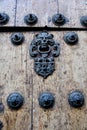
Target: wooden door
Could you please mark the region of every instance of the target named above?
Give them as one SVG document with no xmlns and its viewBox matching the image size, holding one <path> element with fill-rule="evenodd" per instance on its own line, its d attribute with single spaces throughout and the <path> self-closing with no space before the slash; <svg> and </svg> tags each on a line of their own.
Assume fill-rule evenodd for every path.
<svg viewBox="0 0 87 130">
<path fill-rule="evenodd" d="M 78 0 L 78 1 L 75 0 L 66 2 L 65 0 L 61 1 L 54 0 L 50 0 L 46 1 L 42 0 L 34 1 L 36 0 L 8 0 L 8 2 L 5 0 L 0 0 L 0 11 L 8 14 L 10 18 L 8 23 L 5 25 L 0 25 L 0 129 L 3 130 L 87 130 L 87 47 L 86 43 L 87 39 L 87 34 L 86 27 L 83 27 L 80 22 L 80 17 L 86 14 L 86 1 L 82 1 Z M 31 45 L 32 40 L 34 39 L 35 35 L 41 33 L 45 28 L 49 34 L 53 34 L 54 40 L 60 44 L 60 55 L 54 58 L 55 67 L 55 71 L 45 79 L 37 74 L 34 69 L 34 59 L 30 56 L 29 49 Z M 23 104 L 20 109 L 16 110 L 9 108 L 7 101 L 9 95 L 14 92 L 18 92 L 23 96 L 24 100 Z M 40 107 L 38 99 L 41 93 L 48 92 L 52 93 L 53 97 L 55 98 L 55 102 L 53 107 L 49 109 L 44 109 Z M 84 102 L 83 106 L 79 108 L 75 108 L 71 106 L 68 101 L 69 94 L 75 91 L 79 91 L 83 94 L 84 98 Z M 68 18 L 67 22 L 62 26 L 55 26 L 52 22 L 52 16 L 58 12 L 58 11 Z M 68 44 L 64 41 L 64 36 L 70 32 L 75 32 L 78 36 L 78 43 L 72 46 Z M 12 34 L 18 32 L 19 29 L 24 36 L 24 40 L 23 44 L 16 46 L 11 42 L 11 38 Z M 29 13 L 34 13 L 38 18 L 38 23 L 33 26 L 29 26 L 24 23 L 24 16 Z M 53 28 L 46 28 L 46 26 L 51 27 Z"/>
<path fill-rule="evenodd" d="M 47 0 L 49 1 L 43 0 L 45 1 L 41 0 L 36 1 L 34 0 L 19 0 L 21 1 L 15 0 L 8 0 L 8 2 L 5 1 L 7 0 L 1 0 L 0 3 L 0 12 L 3 13 L 3 12 L 9 15 L 10 18 L 8 24 L 4 26 L 16 26 L 21 27 L 25 26 L 26 28 L 26 24 L 24 22 L 24 18 L 27 14 L 32 13 L 34 13 L 38 18 L 38 23 L 33 27 L 42 27 L 46 26 L 51 27 L 56 27 L 52 22 L 52 16 L 55 14 L 59 13 L 63 14 L 66 18 L 66 24 L 63 25 L 62 28 L 83 28 L 83 27 L 80 22 L 80 19 L 81 17 L 86 15 L 87 6 L 87 2 L 86 0 L 80 1 L 82 0 L 73 0 L 72 2 L 69 0 L 67 2 L 64 0 Z"/>
</svg>

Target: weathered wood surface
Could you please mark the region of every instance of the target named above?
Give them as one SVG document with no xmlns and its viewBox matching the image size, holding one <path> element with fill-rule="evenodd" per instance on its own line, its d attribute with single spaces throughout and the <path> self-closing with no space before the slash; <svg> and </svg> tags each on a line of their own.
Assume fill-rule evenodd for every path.
<svg viewBox="0 0 87 130">
<path fill-rule="evenodd" d="M 54 0 L 47 0 L 49 1 L 45 0 L 37 0 L 39 1 L 31 0 L 27 0 L 23 1 L 25 0 L 21 0 L 17 2 L 17 8 L 16 17 L 17 15 L 16 21 L 16 25 L 19 26 L 27 26 L 24 22 L 24 16 L 25 16 L 30 13 L 31 13 L 35 14 L 38 18 L 38 22 L 35 26 L 35 27 L 48 26 L 50 26 L 48 25 L 52 26 L 51 17 L 56 11 L 57 13 L 57 2 Z"/>
<path fill-rule="evenodd" d="M 8 14 L 9 18 L 10 18 L 8 23 L 5 25 L 3 26 L 15 26 L 16 20 L 16 0 L 7 0 L 9 1 L 5 0 L 0 0 L 0 13 L 4 13 Z M 0 26 L 2 26 L 1 24 Z"/>
<path fill-rule="evenodd" d="M 9 15 L 10 19 L 9 23 L 5 26 L 27 26 L 24 22 L 24 16 L 30 13 L 34 13 L 38 18 L 38 22 L 34 27 L 42 27 L 46 26 L 51 27 L 57 27 L 52 22 L 52 16 L 58 12 L 58 13 L 62 13 L 67 19 L 67 20 L 66 24 L 61 27 L 71 28 L 75 27 L 76 28 L 83 28 L 83 27 L 80 23 L 80 17 L 84 15 L 86 15 L 87 5 L 87 1 L 85 0 L 81 1 L 81 0 L 76 1 L 78 0 L 69 1 L 71 0 L 40 0 L 37 1 L 33 0 L 8 0 L 8 3 L 7 0 L 0 0 L 0 12 L 5 12 Z"/>
<path fill-rule="evenodd" d="M 87 49 L 86 42 L 87 36 L 86 38 L 87 32 L 78 32 L 79 40 L 79 41 L 78 45 L 72 47 L 66 44 L 65 43 L 63 40 L 63 35 L 67 33 L 65 32 L 50 32 L 54 35 L 55 39 L 56 40 L 60 42 L 61 49 L 61 53 L 59 57 L 55 59 L 56 69 L 52 76 L 49 76 L 46 80 L 42 81 L 44 80 L 40 77 L 39 77 L 34 73 L 33 93 L 33 112 L 34 110 L 33 118 L 34 130 L 86 130 L 87 128 L 87 122 L 86 124 L 87 118 L 87 74 Z M 44 91 L 49 91 L 53 93 L 55 97 L 55 101 L 56 100 L 54 108 L 50 110 L 46 111 L 45 111 L 41 108 L 38 105 L 38 95 L 42 92 L 46 92 Z M 85 99 L 85 106 L 80 109 L 75 109 L 70 107 L 68 103 L 68 94 L 75 90 L 79 90 L 84 93 Z"/>
<path fill-rule="evenodd" d="M 79 37 L 79 40 L 78 45 L 72 46 L 67 45 L 63 40 L 63 37 L 66 32 L 48 32 L 54 34 L 54 39 L 60 43 L 61 51 L 61 53 L 59 57 L 55 59 L 55 72 L 50 76 L 47 79 L 43 80 L 43 78 L 37 75 L 34 71 L 33 67 L 34 67 L 33 63 L 34 63 L 33 59 L 29 56 L 29 46 L 35 34 L 40 33 L 38 32 L 31 32 L 29 33 L 24 33 L 25 38 L 25 42 L 20 46 L 13 46 L 10 41 L 10 39 L 11 33 L 4 33 L 0 34 L 0 101 L 2 101 L 5 107 L 4 111 L 5 112 L 0 114 L 0 120 L 3 121 L 4 126 L 2 130 L 86 130 L 87 128 L 87 48 L 86 44 L 87 40 L 87 32 L 77 32 Z M 25 102 L 22 108 L 17 111 L 13 111 L 8 108 L 7 103 L 6 101 L 9 94 L 16 91 L 19 92 L 24 96 L 25 100 Z M 77 109 L 71 108 L 69 104 L 68 103 L 68 94 L 74 90 L 79 90 L 84 93 L 85 99 L 85 104 L 81 109 Z M 39 94 L 47 91 L 52 92 L 55 97 L 55 105 L 52 109 L 48 110 L 44 110 L 39 106 L 38 101 Z"/>
<path fill-rule="evenodd" d="M 68 27 L 73 28 L 73 27 L 78 28 L 82 28 L 84 27 L 80 24 L 80 20 L 81 16 L 87 15 L 86 13 L 87 7 L 87 0 L 71 0 L 73 1 L 67 0 L 68 1 L 64 0 L 60 1 L 62 0 L 58 0 L 59 2 L 58 1 L 59 5 L 58 3 L 59 7 L 59 12 L 62 13 L 66 18 L 67 16 L 68 21 L 69 20 L 63 27 Z"/>
<path fill-rule="evenodd" d="M 3 123 L 4 125 L 3 130 L 30 130 L 31 128 L 32 106 L 32 74 L 29 72 L 31 71 L 32 73 L 32 68 L 33 66 L 30 60 L 29 61 L 28 51 L 29 41 L 25 40 L 25 43 L 21 46 L 17 47 L 12 45 L 10 41 L 10 35 L 12 34 L 7 33 L 5 34 L 1 33 L 0 36 L 0 72 L 0 96 L 1 100 L 4 104 L 5 107 L 4 114 L 1 114 L 0 119 Z M 25 102 L 22 108 L 16 112 L 17 111 L 13 111 L 8 108 L 7 103 L 6 101 L 9 94 L 13 92 L 18 92 L 22 94 L 25 100 Z M 28 63 L 29 65 L 29 66 L 27 65 Z M 31 36 L 30 34 L 29 36 Z"/>
<path fill-rule="evenodd" d="M 61 27 L 68 27 L 66 28 L 70 27 L 72 28 L 74 27 L 79 28 L 83 28 L 81 24 L 80 23 L 80 17 L 84 15 L 86 15 L 87 5 L 87 1 L 85 0 L 81 1 L 81 0 L 76 1 L 78 0 L 69 1 L 71 0 L 66 1 L 66 0 L 38 0 L 39 1 L 31 0 L 24 0 L 26 1 L 21 0 L 17 2 L 16 21 L 16 25 L 19 26 L 26 26 L 23 19 L 26 14 L 31 13 L 35 13 L 38 18 L 38 23 L 34 26 L 39 27 L 37 26 L 42 27 L 40 26 L 56 27 L 52 22 L 52 16 L 58 12 L 58 13 L 62 13 L 67 19 L 67 20 L 66 24 Z"/>
</svg>

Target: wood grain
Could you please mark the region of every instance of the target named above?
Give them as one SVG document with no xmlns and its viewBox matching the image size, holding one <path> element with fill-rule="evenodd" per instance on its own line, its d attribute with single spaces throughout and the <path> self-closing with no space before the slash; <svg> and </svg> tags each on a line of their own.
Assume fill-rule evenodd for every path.
<svg viewBox="0 0 87 130">
<path fill-rule="evenodd" d="M 78 45 L 72 46 L 72 47 L 68 45 L 63 41 L 63 37 L 66 32 L 50 32 L 54 35 L 55 39 L 55 40 L 59 41 L 61 48 L 61 53 L 59 57 L 57 58 L 55 58 L 55 69 L 56 69 L 52 76 L 50 76 L 45 80 L 43 80 L 43 78 L 34 73 L 33 86 L 33 120 L 34 130 L 78 130 L 86 130 L 87 128 L 87 122 L 86 124 L 87 116 L 87 81 L 86 83 L 87 79 L 87 54 L 86 38 L 87 32 L 77 32 L 79 37 L 79 41 Z M 70 106 L 68 102 L 68 94 L 75 90 L 79 90 L 82 92 L 83 92 L 85 99 L 85 105 L 80 109 L 75 109 L 71 107 Z M 43 92 L 47 92 L 48 91 L 54 94 L 55 100 L 55 105 L 52 109 L 48 110 L 44 110 L 41 108 L 40 107 L 38 101 L 39 94 Z"/>
<path fill-rule="evenodd" d="M 59 26 L 55 26 L 52 22 L 52 16 L 58 12 L 58 13 L 62 13 L 66 18 L 66 22 L 65 25 L 59 27 L 60 29 L 60 27 L 69 28 L 74 28 L 72 27 L 79 28 L 85 28 L 80 24 L 80 20 L 81 16 L 82 16 L 86 15 L 87 5 L 87 1 L 85 0 L 84 1 L 78 0 L 79 1 L 75 0 L 72 1 L 68 0 L 66 3 L 66 0 L 47 0 L 49 1 L 43 0 L 36 1 L 32 0 L 24 0 L 26 1 L 21 0 L 19 1 L 17 1 L 17 9 L 16 16 L 17 14 L 16 21 L 16 26 L 26 26 L 24 22 L 24 16 L 30 13 L 34 13 L 38 18 L 38 23 L 34 26 L 37 27 L 43 27 L 45 26 L 59 28 L 57 27 Z"/>
<path fill-rule="evenodd" d="M 63 27 L 67 27 L 68 29 L 68 27 L 73 28 L 73 27 L 78 28 L 85 28 L 80 24 L 80 20 L 81 16 L 82 16 L 86 15 L 87 5 L 87 1 L 85 0 L 81 1 L 81 0 L 76 1 L 78 0 L 71 0 L 73 1 L 67 0 L 67 3 L 66 0 L 61 0 L 63 1 L 59 0 L 58 1 L 59 9 L 59 13 L 61 13 L 67 18 L 67 22 L 66 23 Z"/>
<path fill-rule="evenodd" d="M 35 14 L 38 18 L 38 23 L 35 25 L 33 26 L 37 27 L 52 26 L 51 18 L 54 13 L 57 12 L 57 1 L 55 0 L 47 0 L 49 1 L 45 0 L 37 0 L 39 1 L 31 0 L 27 0 L 23 1 L 25 0 L 21 0 L 17 2 L 17 12 L 16 17 L 17 15 L 16 20 L 16 26 L 27 26 L 24 22 L 24 16 L 25 16 L 30 13 L 31 13 Z"/>
<path fill-rule="evenodd" d="M 16 0 L 7 0 L 9 1 L 5 0 L 0 0 L 0 13 L 4 13 L 8 14 L 9 18 L 10 18 L 8 23 L 5 25 L 3 26 L 14 26 L 15 24 L 16 17 L 15 19 L 16 15 L 15 17 L 16 13 Z M 1 24 L 0 26 L 2 26 Z"/>
<path fill-rule="evenodd" d="M 34 71 L 34 63 L 33 59 L 29 56 L 29 49 L 31 41 L 32 41 L 35 34 L 40 33 L 38 32 L 33 32 L 23 33 L 25 37 L 25 42 L 20 46 L 14 46 L 10 41 L 10 39 L 11 33 L 1 33 L 0 36 L 0 70 L 1 68 L 0 75 L 0 102 L 4 103 L 5 110 L 4 108 L 4 113 L 0 113 L 0 121 L 2 121 L 4 125 L 3 130 L 58 130 L 86 130 L 87 128 L 87 75 L 87 51 L 86 41 L 87 43 L 86 37 L 87 33 L 86 31 L 82 32 L 77 31 L 78 37 L 79 35 L 79 40 L 78 44 L 74 46 L 70 46 L 65 43 L 63 39 L 64 34 L 68 33 L 63 31 L 64 32 L 48 32 L 53 34 L 54 35 L 54 39 L 60 43 L 61 51 L 59 58 L 55 58 L 55 72 L 45 80 L 40 76 L 37 75 Z M 21 93 L 23 96 L 25 100 L 24 104 L 21 109 L 17 111 L 13 111 L 8 108 L 7 103 L 7 98 L 9 94 L 16 91 Z M 68 94 L 74 90 L 78 90 L 82 92 L 84 95 L 85 99 L 85 103 L 83 107 L 79 109 L 71 108 L 68 102 Z M 43 92 L 47 92 L 48 91 L 54 94 L 55 100 L 55 104 L 53 108 L 48 110 L 43 110 L 45 109 L 40 108 L 38 101 L 39 94 Z"/>
<path fill-rule="evenodd" d="M 37 0 L 39 1 L 31 0 L 13 0 L 8 0 L 8 2 L 5 0 L 0 0 L 0 12 L 4 12 L 8 14 L 10 18 L 10 20 L 8 24 L 4 26 L 26 26 L 30 27 L 24 23 L 24 16 L 25 16 L 30 13 L 34 13 L 38 18 L 38 23 L 33 27 L 43 27 L 45 26 L 59 28 L 53 24 L 52 21 L 52 16 L 58 12 L 58 13 L 62 13 L 66 18 L 66 22 L 65 25 L 58 27 L 71 28 L 85 28 L 80 24 L 80 20 L 81 16 L 87 15 L 86 14 L 87 6 L 87 2 L 86 0 L 80 1 L 82 0 L 72 0 L 74 1 L 67 0 L 67 2 L 64 0 L 60 1 L 62 0 Z"/>
<path fill-rule="evenodd" d="M 4 110 L 4 114 L 1 114 L 0 119 L 3 123 L 4 125 L 3 130 L 26 130 L 30 130 L 32 126 L 31 127 L 32 113 L 32 77 L 32 73 L 30 73 L 31 69 L 31 62 L 29 62 L 30 60 L 28 59 L 29 65 L 29 69 L 27 66 L 28 45 L 28 41 L 26 39 L 24 44 L 20 46 L 14 46 L 10 41 L 10 39 L 11 33 L 1 33 L 0 36 L 0 100 L 4 105 L 5 109 Z M 12 94 L 13 92 L 17 92 L 21 93 L 24 98 L 25 99 L 24 104 L 21 109 L 17 111 L 13 111 L 8 108 L 7 103 L 7 98 L 11 92 Z"/>
</svg>

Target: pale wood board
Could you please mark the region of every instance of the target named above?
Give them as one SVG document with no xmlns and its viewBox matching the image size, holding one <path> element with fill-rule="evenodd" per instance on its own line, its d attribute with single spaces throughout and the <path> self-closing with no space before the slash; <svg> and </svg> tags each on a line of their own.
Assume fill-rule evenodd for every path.
<svg viewBox="0 0 87 130">
<path fill-rule="evenodd" d="M 58 0 L 59 9 L 59 13 L 62 13 L 67 19 L 67 21 L 65 25 L 63 25 L 63 27 L 67 27 L 68 29 L 68 27 L 73 28 L 73 27 L 78 28 L 83 28 L 83 27 L 80 22 L 80 18 L 83 16 L 87 15 L 87 1 L 85 0 L 71 0 L 73 1 L 67 0 L 68 1 L 64 0 Z"/>
<path fill-rule="evenodd" d="M 31 69 L 31 62 L 28 58 L 29 61 L 27 61 L 28 49 L 28 42 L 25 38 L 25 41 L 23 45 L 19 46 L 15 46 L 11 43 L 10 39 L 11 35 L 11 33 L 1 33 L 0 36 L 0 102 L 3 102 L 5 109 L 4 108 L 4 113 L 5 114 L 1 113 L 0 120 L 3 121 L 3 126 L 4 124 L 3 130 L 30 130 L 32 126 L 31 127 L 32 119 L 32 79 L 31 74 L 32 76 Z M 9 95 L 10 94 L 14 92 L 18 92 L 21 93 L 24 98 L 24 104 L 20 110 L 16 111 L 10 110 L 8 106 L 7 105 L 7 98 Z M 29 69 L 27 66 L 27 62 L 29 62 Z"/>
<path fill-rule="evenodd" d="M 38 22 L 35 26 L 34 24 L 34 27 L 39 27 L 43 26 L 41 27 L 48 26 L 52 26 L 52 22 L 51 20 L 53 13 L 54 15 L 56 11 L 57 13 L 57 1 L 55 0 L 47 0 L 49 1 L 45 0 L 37 0 L 39 1 L 31 0 L 27 0 L 23 1 L 25 0 L 19 0 L 21 1 L 17 1 L 17 8 L 16 17 L 17 15 L 16 20 L 16 26 L 29 26 L 24 23 L 24 18 L 27 14 L 31 13 L 35 14 L 38 18 Z"/>
<path fill-rule="evenodd" d="M 0 25 L 1 26 L 14 26 L 15 24 L 15 22 L 16 18 L 15 20 L 16 14 L 16 0 L 0 0 L 0 13 L 6 13 L 9 17 L 9 22 L 5 25 Z"/>
<path fill-rule="evenodd" d="M 81 25 L 80 20 L 81 16 L 87 15 L 86 13 L 87 9 L 87 1 L 85 0 L 84 1 L 78 0 L 79 1 L 75 0 L 72 1 L 68 0 L 69 1 L 64 0 L 60 1 L 62 0 L 47 0 L 49 1 L 43 0 L 36 1 L 34 0 L 24 0 L 26 1 L 21 0 L 19 1 L 17 1 L 17 7 L 16 16 L 17 14 L 16 21 L 16 26 L 27 26 L 24 22 L 24 16 L 30 13 L 34 13 L 38 18 L 38 23 L 35 25 L 33 26 L 38 27 L 43 27 L 45 26 L 58 28 L 62 27 L 67 28 L 74 28 L 72 27 L 79 28 L 85 28 Z M 57 26 L 53 24 L 52 19 L 52 15 L 59 13 L 63 14 L 66 18 L 66 23 L 62 26 Z"/>
<path fill-rule="evenodd" d="M 86 38 L 87 32 L 77 32 L 78 36 L 79 36 L 79 40 L 78 44 L 74 46 L 70 46 L 65 43 L 63 39 L 64 34 L 68 33 L 66 32 L 60 32 L 56 31 L 58 32 L 48 32 L 53 34 L 54 35 L 54 39 L 60 43 L 61 51 L 59 58 L 55 58 L 55 70 L 53 74 L 46 79 L 44 81 L 42 77 L 37 75 L 34 71 L 34 60 L 30 57 L 29 53 L 29 49 L 31 41 L 32 41 L 35 34 L 40 33 L 38 32 L 31 32 L 23 33 L 25 37 L 25 42 L 20 46 L 14 46 L 10 41 L 10 39 L 11 33 L 1 33 L 0 36 L 0 70 L 1 68 L 0 75 L 0 102 L 4 102 L 3 103 L 5 107 L 4 113 L 0 113 L 0 121 L 4 121 L 3 122 L 4 125 L 3 130 L 54 130 L 86 130 L 87 128 L 87 73 L 87 49 L 86 42 L 87 42 Z M 23 96 L 25 100 L 25 102 L 21 109 L 17 111 L 13 111 L 8 108 L 7 103 L 7 98 L 10 93 L 15 92 L 20 92 Z M 68 94 L 74 90 L 78 90 L 82 92 L 84 94 L 85 100 L 85 105 L 80 109 L 71 108 L 68 102 Z M 39 105 L 38 100 L 39 94 L 47 91 L 52 92 L 55 98 L 55 106 L 51 109 L 47 110 L 43 110 Z"/>
<path fill-rule="evenodd" d="M 8 14 L 10 18 L 10 20 L 8 24 L 4 26 L 26 26 L 30 27 L 24 23 L 24 16 L 25 16 L 30 13 L 34 13 L 38 18 L 38 23 L 33 27 L 43 27 L 45 26 L 58 28 L 62 27 L 67 28 L 74 28 L 72 27 L 79 28 L 85 28 L 81 25 L 80 20 L 81 16 L 87 15 L 87 2 L 86 0 L 80 1 L 82 0 L 74 0 L 72 1 L 68 0 L 67 2 L 64 0 L 63 1 L 59 0 L 41 0 L 37 1 L 33 0 L 15 0 L 8 0 L 8 2 L 5 0 L 1 0 L 0 3 L 0 12 L 4 12 Z M 58 27 L 60 26 L 55 26 L 52 22 L 52 16 L 58 12 L 58 13 L 62 13 L 66 18 L 67 19 L 65 25 Z"/>
<path fill-rule="evenodd" d="M 59 41 L 61 48 L 61 53 L 59 57 L 57 58 L 55 58 L 55 72 L 45 80 L 40 76 L 38 76 L 34 71 L 33 82 L 33 126 L 34 124 L 33 130 L 86 130 L 87 128 L 87 53 L 86 38 L 87 32 L 77 32 L 79 39 L 78 45 L 72 46 L 72 47 L 68 45 L 63 41 L 63 37 L 66 32 L 49 32 L 53 34 L 56 41 Z M 84 95 L 85 101 L 85 105 L 80 109 L 71 108 L 68 102 L 68 94 L 74 90 L 78 90 L 82 92 Z M 53 93 L 53 94 L 55 98 L 55 105 L 52 109 L 48 110 L 44 110 L 41 108 L 40 107 L 38 101 L 39 94 L 40 94 L 43 92 L 48 92 L 46 91 Z"/>
</svg>

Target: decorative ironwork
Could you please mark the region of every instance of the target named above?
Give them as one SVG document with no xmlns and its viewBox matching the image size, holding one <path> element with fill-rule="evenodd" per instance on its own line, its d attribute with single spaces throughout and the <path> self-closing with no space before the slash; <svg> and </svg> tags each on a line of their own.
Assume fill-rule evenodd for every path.
<svg viewBox="0 0 87 130">
<path fill-rule="evenodd" d="M 44 78 L 46 78 L 54 72 L 55 68 L 54 57 L 55 57 L 59 56 L 60 52 L 60 44 L 54 41 L 53 37 L 54 37 L 53 35 L 48 33 L 49 32 L 43 31 L 45 32 L 42 32 L 36 35 L 35 36 L 32 42 L 31 41 L 30 50 L 30 54 L 32 58 L 33 56 L 34 60 L 34 69 L 36 73 Z"/>
</svg>

